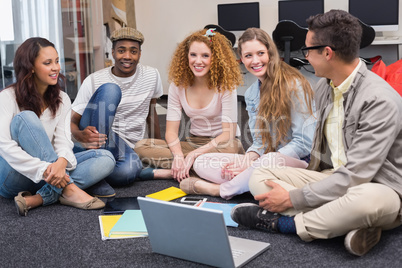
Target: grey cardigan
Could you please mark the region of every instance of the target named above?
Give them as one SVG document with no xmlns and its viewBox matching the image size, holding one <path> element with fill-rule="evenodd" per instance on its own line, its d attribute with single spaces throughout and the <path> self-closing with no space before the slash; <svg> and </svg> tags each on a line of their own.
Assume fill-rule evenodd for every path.
<svg viewBox="0 0 402 268">
<path fill-rule="evenodd" d="M 402 98 L 387 82 L 369 70 L 362 63 L 349 90 L 344 95 L 344 101 L 345 119 L 342 127 L 344 147 L 347 159 L 346 165 L 339 168 L 331 175 L 322 181 L 308 184 L 302 188 L 290 191 L 290 198 L 295 209 L 300 210 L 315 208 L 343 196 L 350 187 L 369 182 L 377 182 L 388 186 L 394 190 L 402 197 Z M 325 121 L 333 105 L 332 89 L 327 79 L 321 79 L 317 85 L 315 99 L 317 110 L 317 121 L 310 162 L 308 169 L 318 171 L 333 167 L 330 158 L 330 152 L 323 132 Z"/>
</svg>

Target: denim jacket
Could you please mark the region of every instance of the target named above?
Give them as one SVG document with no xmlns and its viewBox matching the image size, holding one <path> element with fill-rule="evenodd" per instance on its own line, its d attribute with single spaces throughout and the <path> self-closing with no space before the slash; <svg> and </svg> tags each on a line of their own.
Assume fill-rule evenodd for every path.
<svg viewBox="0 0 402 268">
<path fill-rule="evenodd" d="M 298 159 L 300 159 L 310 155 L 316 122 L 315 116 L 310 116 L 307 112 L 308 110 L 305 102 L 301 103 L 296 96 L 292 96 L 293 104 L 291 108 L 291 126 L 287 136 L 288 143 L 279 145 L 278 152 L 288 156 Z M 258 114 L 260 98 L 260 89 L 259 80 L 258 80 L 250 86 L 245 93 L 246 108 L 249 116 L 249 127 L 253 141 L 253 143 L 246 152 L 253 151 L 259 154 L 260 156 L 263 155 L 267 147 L 266 145 L 263 146 L 261 137 L 256 128 L 256 121 Z M 302 89 L 300 86 L 297 94 L 299 95 L 299 99 L 304 100 L 304 94 Z"/>
</svg>

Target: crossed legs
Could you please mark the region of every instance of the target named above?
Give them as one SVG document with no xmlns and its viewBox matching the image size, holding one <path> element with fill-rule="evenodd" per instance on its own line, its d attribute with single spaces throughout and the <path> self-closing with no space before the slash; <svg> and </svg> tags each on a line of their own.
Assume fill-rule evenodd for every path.
<svg viewBox="0 0 402 268">
<path fill-rule="evenodd" d="M 200 180 L 195 183 L 194 187 L 197 192 L 214 196 L 220 196 L 225 199 L 231 199 L 232 197 L 249 191 L 249 180 L 254 170 L 261 167 L 281 167 L 288 166 L 302 168 L 306 168 L 307 164 L 305 161 L 297 159 L 278 153 L 269 153 L 262 156 L 260 158 L 253 162 L 251 166 L 230 180 L 221 177 L 223 165 L 233 162 L 240 164 L 244 159 L 245 156 L 238 154 L 211 153 L 199 156 L 194 163 L 194 170 L 200 177 L 211 182 L 202 181 Z"/>
<path fill-rule="evenodd" d="M 380 227 L 383 229 L 392 229 L 402 224 L 398 218 L 401 202 L 399 196 L 392 189 L 385 185 L 373 182 L 368 182 L 352 187 L 342 196 L 332 201 L 330 201 L 316 208 L 304 211 L 299 211 L 292 209 L 286 211 L 281 214 L 295 217 L 296 230 L 299 237 L 305 241 L 310 241 L 314 239 L 326 239 L 344 235 L 353 230 L 358 229 L 372 227 Z M 289 168 L 277 168 L 269 169 L 261 168 L 255 170 L 250 180 L 250 192 L 255 196 L 272 190 L 265 184 L 265 180 L 271 180 L 279 184 L 288 191 L 293 189 L 300 188 L 309 183 L 325 179 L 332 174 L 332 171 L 317 172 L 303 169 Z"/>
<path fill-rule="evenodd" d="M 95 126 L 98 131 L 107 135 L 108 139 L 106 144 L 102 148 L 111 152 L 115 160 L 115 167 L 111 174 L 104 179 L 110 184 L 114 186 L 123 186 L 132 183 L 138 176 L 142 168 L 142 164 L 138 156 L 135 152 L 117 133 L 113 132 L 111 128 L 114 121 L 117 108 L 121 100 L 122 94 L 120 88 L 116 84 L 110 83 L 106 83 L 99 87 L 92 96 L 83 113 L 80 121 L 79 128 L 82 130 L 89 126 Z M 84 150 L 79 144 L 75 144 L 74 151 L 76 152 L 80 152 Z"/>
<path fill-rule="evenodd" d="M 84 203 L 94 199 L 83 191 L 72 181 L 75 176 L 79 185 L 84 188 L 99 181 L 101 177 L 109 174 L 112 169 L 114 162 L 110 155 L 105 154 L 100 154 L 97 161 L 84 157 L 87 161 L 85 166 L 87 170 L 92 167 L 96 169 L 94 165 L 99 164 L 103 167 L 99 169 L 97 175 L 93 176 L 87 173 L 83 172 L 83 166 L 78 167 L 70 173 L 70 182 L 65 188 L 58 188 L 43 181 L 36 183 L 15 170 L 0 156 L 0 195 L 7 198 L 11 198 L 22 191 L 36 192 L 36 195 L 26 194 L 20 197 L 21 202 L 26 202 L 26 207 L 33 208 L 42 205 L 48 205 L 57 202 L 62 194 L 67 201 L 75 203 Z M 25 111 L 16 115 L 12 121 L 10 127 L 12 139 L 16 141 L 21 148 L 28 154 L 41 160 L 50 163 L 54 163 L 58 158 L 39 118 L 33 112 Z"/>
</svg>

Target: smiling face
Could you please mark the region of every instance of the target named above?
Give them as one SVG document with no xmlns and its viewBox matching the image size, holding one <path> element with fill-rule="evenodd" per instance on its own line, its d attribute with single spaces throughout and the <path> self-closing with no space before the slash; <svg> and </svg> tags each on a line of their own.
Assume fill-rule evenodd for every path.
<svg viewBox="0 0 402 268">
<path fill-rule="evenodd" d="M 267 47 L 259 41 L 255 39 L 242 43 L 241 50 L 241 59 L 244 65 L 249 72 L 255 76 L 262 82 L 267 76 L 267 71 L 269 60 L 269 56 Z"/>
<path fill-rule="evenodd" d="M 193 42 L 192 42 L 189 48 L 188 59 L 190 68 L 195 76 L 196 77 L 204 77 L 208 74 L 211 67 L 211 64 L 212 54 L 211 50 L 205 43 L 201 42 L 195 41 Z"/>
<path fill-rule="evenodd" d="M 138 42 L 130 40 L 120 40 L 116 42 L 115 46 L 112 50 L 112 55 L 115 61 L 115 64 L 112 70 L 113 74 L 119 77 L 127 77 L 131 76 L 136 72 L 136 68 L 140 58 L 141 54 L 140 44 Z"/>
<path fill-rule="evenodd" d="M 35 60 L 34 65 L 33 71 L 34 75 L 34 80 L 39 90 L 46 90 L 49 85 L 56 85 L 58 81 L 58 76 L 60 71 L 60 67 L 58 54 L 54 47 L 49 46 L 47 47 L 42 47 L 39 51 L 38 55 Z"/>
<path fill-rule="evenodd" d="M 320 77 L 327 77 L 327 72 L 328 67 L 326 63 L 325 56 L 323 56 L 325 53 L 324 49 L 313 49 L 315 50 L 310 50 L 308 51 L 308 55 L 306 58 L 314 69 L 315 71 L 315 76 Z M 310 31 L 308 31 L 306 36 L 305 45 L 307 47 L 315 46 L 317 45 L 314 41 L 314 32 Z"/>
</svg>

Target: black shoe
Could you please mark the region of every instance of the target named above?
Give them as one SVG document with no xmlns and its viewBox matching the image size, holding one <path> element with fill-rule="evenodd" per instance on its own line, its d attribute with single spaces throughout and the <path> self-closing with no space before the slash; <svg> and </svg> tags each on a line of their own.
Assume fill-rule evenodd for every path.
<svg viewBox="0 0 402 268">
<path fill-rule="evenodd" d="M 94 185 L 84 190 L 87 192 L 87 193 L 93 196 L 98 197 L 104 198 L 111 197 L 115 196 L 115 190 L 104 180 L 102 180 L 100 181 Z"/>
<path fill-rule="evenodd" d="M 358 229 L 351 231 L 346 235 L 345 239 L 344 244 L 347 250 L 351 253 L 358 256 L 362 256 L 368 252 L 372 248 L 380 241 L 382 231 L 380 227 L 374 227 L 372 228 Z"/>
<path fill-rule="evenodd" d="M 244 203 L 234 206 L 231 212 L 232 219 L 240 225 L 250 228 L 254 228 L 266 231 L 273 232 L 279 232 L 277 227 L 280 214 L 270 212 L 261 208 L 257 205 L 252 203 Z"/>
</svg>

